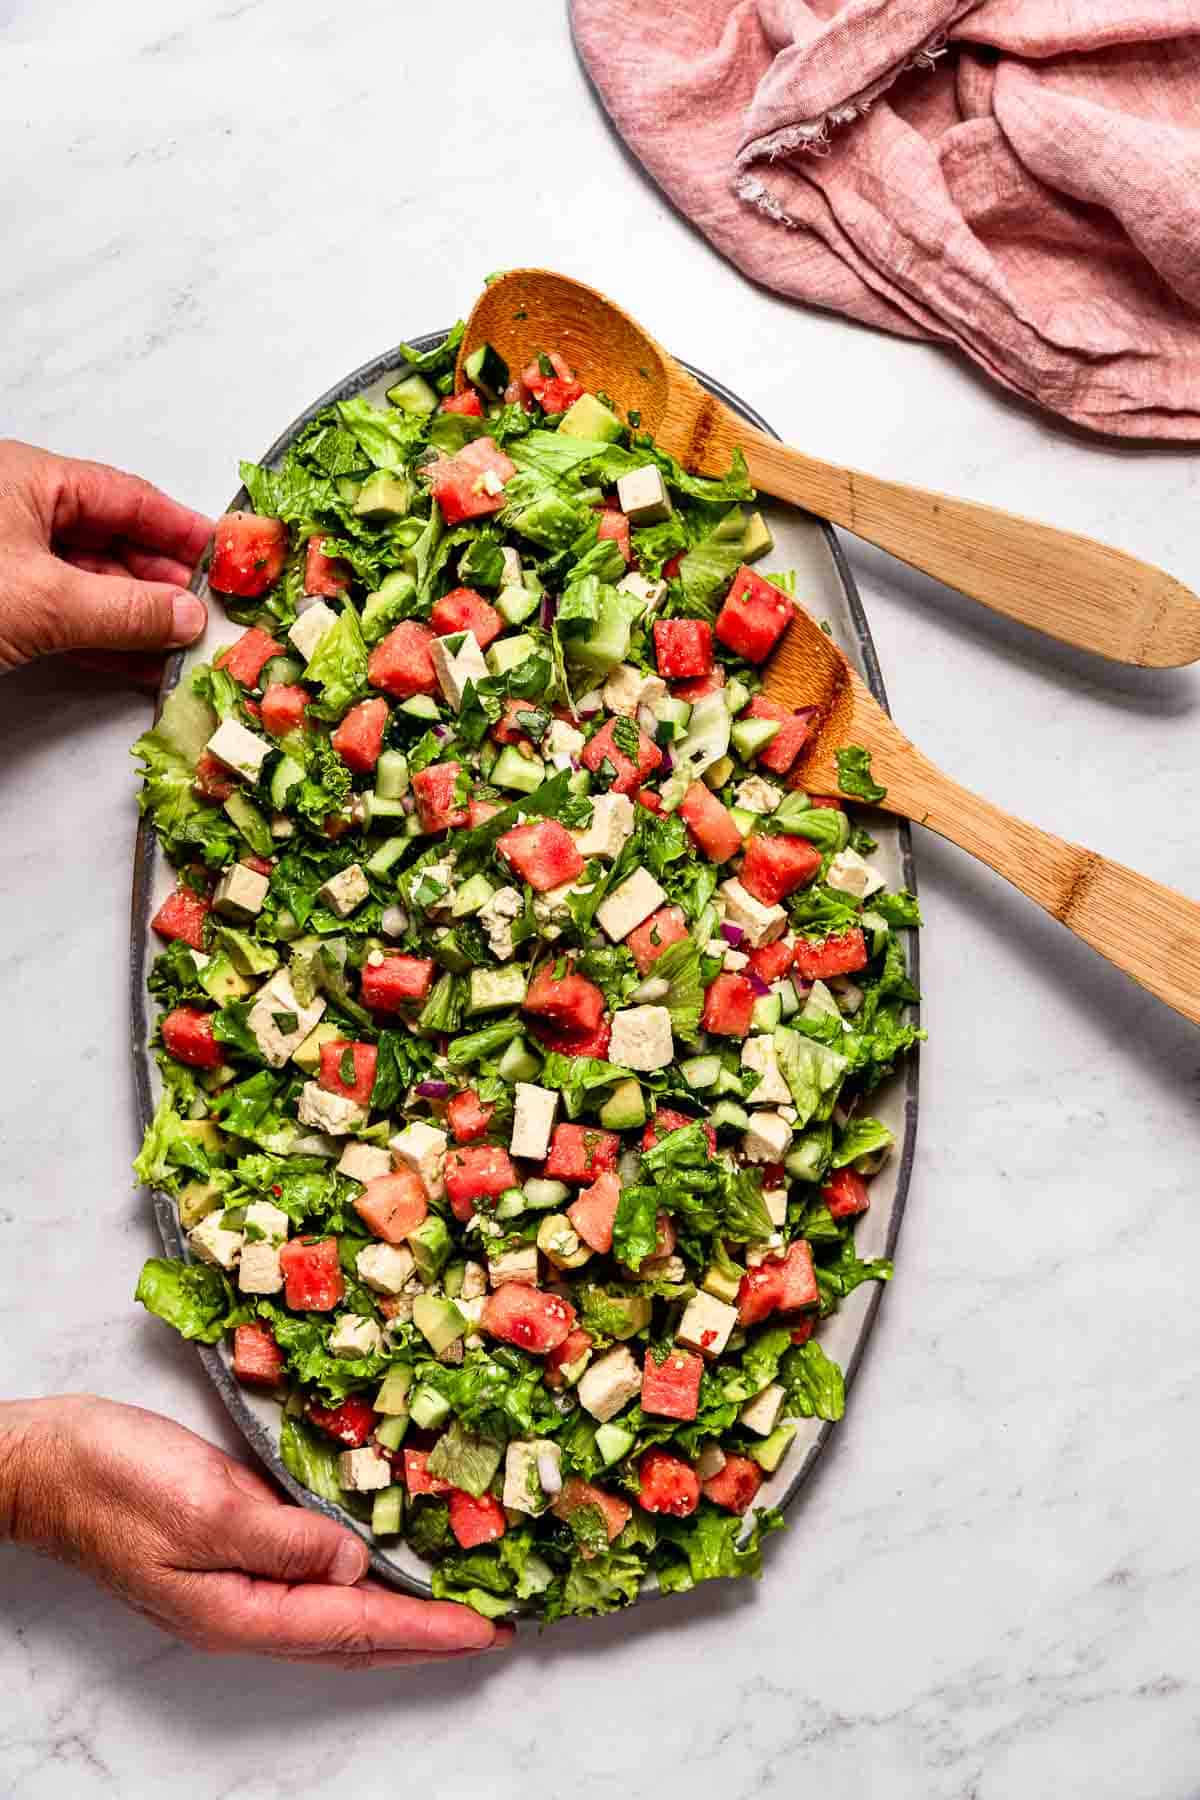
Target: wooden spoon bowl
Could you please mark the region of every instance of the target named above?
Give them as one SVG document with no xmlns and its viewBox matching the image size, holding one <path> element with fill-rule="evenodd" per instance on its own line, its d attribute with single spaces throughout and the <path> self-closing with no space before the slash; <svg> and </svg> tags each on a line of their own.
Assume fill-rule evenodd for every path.
<svg viewBox="0 0 1200 1800">
<path fill-rule="evenodd" d="M 519 269 L 501 276 L 485 290 L 471 313 L 458 364 L 458 385 L 463 386 L 465 356 L 490 341 L 514 370 L 525 366 L 540 349 L 561 350 L 587 388 L 607 394 L 623 416 L 633 412 L 646 430 L 693 472 L 724 473 L 735 446 L 744 450 L 755 487 L 838 524 L 995 610 L 1059 639 L 1113 660 L 1151 667 L 1177 666 L 1200 658 L 1200 599 L 1173 577 L 1118 549 L 1007 513 L 821 462 L 757 432 L 703 388 L 629 315 L 597 291 L 551 270 Z"/>
</svg>

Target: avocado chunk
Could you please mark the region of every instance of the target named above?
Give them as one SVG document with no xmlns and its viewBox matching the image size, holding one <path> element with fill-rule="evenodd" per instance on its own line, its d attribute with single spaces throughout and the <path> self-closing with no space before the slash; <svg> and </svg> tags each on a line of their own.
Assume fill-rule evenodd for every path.
<svg viewBox="0 0 1200 1800">
<path fill-rule="evenodd" d="M 216 1183 L 197 1180 L 190 1181 L 181 1189 L 178 1200 L 178 1207 L 180 1222 L 183 1228 L 189 1231 L 223 1204 L 220 1191 Z"/>
<path fill-rule="evenodd" d="M 378 522 L 405 517 L 410 509 L 413 497 L 411 485 L 407 478 L 381 471 L 374 474 L 363 483 L 354 504 L 354 515 L 373 522 Z"/>
<path fill-rule="evenodd" d="M 433 1281 L 449 1259 L 451 1251 L 451 1242 L 447 1228 L 441 1218 L 431 1213 L 408 1237 L 408 1245 L 413 1255 L 417 1271 L 422 1280 L 426 1282 Z"/>
<path fill-rule="evenodd" d="M 561 418 L 558 429 L 563 434 L 583 439 L 607 443 L 615 441 L 622 435 L 624 427 L 618 416 L 594 395 L 585 393 L 568 408 Z"/>
<path fill-rule="evenodd" d="M 646 1108 L 641 1086 L 635 1079 L 629 1078 L 618 1082 L 599 1112 L 600 1123 L 607 1129 L 617 1131 L 643 1126 L 646 1120 Z"/>
<path fill-rule="evenodd" d="M 386 397 L 394 405 L 406 412 L 416 414 L 430 414 L 437 410 L 439 402 L 438 395 L 429 383 L 419 373 L 413 373 L 386 390 Z"/>
<path fill-rule="evenodd" d="M 469 1430 L 455 1419 L 430 1453 L 426 1468 L 429 1474 L 444 1480 L 476 1497 L 480 1497 L 488 1488 L 499 1468 L 502 1452 L 500 1445 Z"/>
<path fill-rule="evenodd" d="M 202 1147 L 205 1153 L 210 1159 L 219 1155 L 223 1152 L 225 1141 L 218 1127 L 211 1119 L 182 1121 L 180 1128 L 183 1134 Z"/>
<path fill-rule="evenodd" d="M 498 968 L 478 967 L 471 969 L 467 1013 L 471 1015 L 520 1005 L 526 996 L 527 986 L 524 970 L 515 964 Z"/>
<path fill-rule="evenodd" d="M 747 564 L 770 552 L 774 547 L 774 539 L 761 513 L 756 511 L 750 515 L 746 525 L 741 547 L 742 558 Z"/>
<path fill-rule="evenodd" d="M 592 1251 L 580 1238 L 568 1216 L 563 1213 L 548 1214 L 540 1223 L 537 1235 L 537 1247 L 554 1267 L 565 1270 L 580 1267 L 590 1258 Z"/>
<path fill-rule="evenodd" d="M 538 647 L 534 639 L 522 633 L 512 636 L 503 636 L 486 652 L 485 659 L 492 676 L 500 676 L 516 668 L 538 652 Z M 534 598 L 530 610 L 538 604 Z M 531 701 L 530 710 L 538 710 Z"/>
<path fill-rule="evenodd" d="M 389 1416 L 407 1416 L 409 1411 L 409 1395 L 412 1384 L 412 1369 L 405 1365 L 398 1365 L 388 1370 L 373 1402 L 376 1411 Z"/>
<path fill-rule="evenodd" d="M 588 1290 L 599 1294 L 604 1316 L 604 1330 L 613 1337 L 622 1340 L 632 1337 L 649 1323 L 652 1315 L 652 1302 L 648 1296 L 623 1292 L 614 1293 L 601 1289 Z"/>
<path fill-rule="evenodd" d="M 223 1005 L 228 1001 L 240 999 L 253 990 L 253 981 L 236 969 L 229 955 L 223 951 L 215 954 L 201 972 L 200 978 L 201 984 L 217 1005 Z"/>
<path fill-rule="evenodd" d="M 292 1054 L 291 1060 L 307 1073 L 312 1074 L 319 1068 L 321 1048 L 323 1044 L 335 1041 L 344 1036 L 342 1029 L 332 1023 L 319 1023 Z"/>
<path fill-rule="evenodd" d="M 796 1434 L 797 1427 L 794 1423 L 788 1422 L 777 1427 L 759 1444 L 751 1448 L 749 1455 L 768 1473 L 773 1473 L 779 1466 Z"/>
<path fill-rule="evenodd" d="M 435 1354 L 439 1355 L 466 1333 L 467 1321 L 452 1300 L 430 1295 L 420 1295 L 413 1302 L 413 1322 L 429 1343 Z"/>
<path fill-rule="evenodd" d="M 738 1297 L 743 1270 L 736 1265 L 732 1265 L 732 1273 L 726 1274 L 718 1265 L 712 1264 L 706 1272 L 701 1283 L 702 1290 L 729 1305 L 735 1304 Z"/>
<path fill-rule="evenodd" d="M 269 822 L 263 813 L 247 796 L 240 792 L 234 792 L 224 803 L 224 810 L 256 855 L 268 858 L 273 854 L 275 847 Z"/>
</svg>

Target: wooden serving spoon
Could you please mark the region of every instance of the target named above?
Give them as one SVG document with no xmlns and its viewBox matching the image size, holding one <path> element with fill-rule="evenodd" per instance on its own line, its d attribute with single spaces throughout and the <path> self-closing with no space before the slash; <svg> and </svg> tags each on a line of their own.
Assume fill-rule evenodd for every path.
<svg viewBox="0 0 1200 1800">
<path fill-rule="evenodd" d="M 735 446 L 744 450 L 755 487 L 832 521 L 1000 613 L 1111 660 L 1149 667 L 1179 666 L 1200 658 L 1200 598 L 1166 573 L 1118 549 L 996 509 L 892 482 L 813 459 L 758 432 L 705 390 L 637 322 L 596 290 L 554 272 L 522 268 L 503 275 L 483 292 L 470 317 L 458 364 L 459 387 L 466 353 L 490 341 L 514 368 L 524 366 L 540 350 L 555 348 L 564 354 L 586 387 L 606 393 L 623 415 L 632 410 L 662 446 L 694 472 L 724 473 Z"/>
</svg>

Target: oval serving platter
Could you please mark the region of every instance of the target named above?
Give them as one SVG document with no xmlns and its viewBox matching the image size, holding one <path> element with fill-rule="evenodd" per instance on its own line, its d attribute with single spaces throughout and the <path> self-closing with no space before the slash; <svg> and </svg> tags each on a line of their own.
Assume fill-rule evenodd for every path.
<svg viewBox="0 0 1200 1800">
<path fill-rule="evenodd" d="M 796 570 L 798 598 L 817 619 L 828 623 L 834 637 L 882 705 L 887 701 L 870 631 L 852 575 L 832 527 L 810 515 L 768 499 L 761 506 L 776 541 L 770 567 Z M 431 1594 L 428 1565 L 402 1542 L 389 1549 L 371 1540 L 369 1529 L 344 1510 L 304 1489 L 285 1469 L 279 1451 L 280 1410 L 278 1405 L 243 1388 L 234 1378 L 224 1345 L 195 1347 L 205 1370 L 245 1440 L 279 1483 L 297 1501 L 353 1528 L 368 1542 L 373 1573 L 392 1585 L 423 1597 Z M 148 923 L 175 881 L 148 820 L 142 819 L 136 841 L 132 902 L 131 973 L 132 1044 L 139 1123 L 145 1130 L 160 1094 L 160 1074 L 148 1047 L 152 1021 L 145 980 L 158 946 Z M 858 1226 L 857 1241 L 863 1257 L 892 1256 L 912 1172 L 918 1111 L 917 1053 L 874 1096 L 871 1110 L 893 1130 L 897 1150 L 872 1184 L 872 1207 Z M 848 1388 L 866 1347 L 884 1287 L 873 1281 L 857 1288 L 819 1331 L 823 1348 L 844 1368 Z M 408 368 L 396 348 L 363 365 L 310 405 L 260 459 L 275 466 L 298 433 L 325 406 L 362 394 L 377 403 Z M 803 1420 L 782 1467 L 760 1489 L 762 1503 L 787 1509 L 810 1474 L 833 1428 L 828 1422 Z M 194 663 L 209 660 L 233 629 L 218 598 L 209 593 L 206 569 L 197 572 L 191 587 L 210 603 L 210 626 L 200 643 L 168 660 L 158 706 Z M 908 823 L 879 813 L 871 824 L 879 843 L 878 866 L 890 885 L 917 891 Z M 189 1256 L 173 1201 L 156 1191 L 152 1198 L 159 1235 L 168 1257 Z M 767 422 L 733 392 L 691 365 L 683 364 L 710 392 L 758 429 L 777 437 Z M 408 341 L 422 353 L 436 347 L 446 333 L 437 331 Z M 906 946 L 912 980 L 919 985 L 917 940 L 911 932 Z M 230 509 L 249 507 L 243 488 L 230 501 Z M 654 1591 L 648 1581 L 642 1598 Z"/>
</svg>

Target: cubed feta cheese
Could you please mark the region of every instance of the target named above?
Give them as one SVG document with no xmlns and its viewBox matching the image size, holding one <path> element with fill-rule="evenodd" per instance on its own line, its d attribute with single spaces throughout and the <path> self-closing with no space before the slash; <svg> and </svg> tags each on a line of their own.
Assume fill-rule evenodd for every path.
<svg viewBox="0 0 1200 1800">
<path fill-rule="evenodd" d="M 328 879 L 317 891 L 317 895 L 338 918 L 346 918 L 358 908 L 369 896 L 369 883 L 360 865 L 353 863 Z"/>
<path fill-rule="evenodd" d="M 392 1159 L 388 1150 L 372 1145 L 357 1142 L 346 1145 L 336 1166 L 336 1172 L 365 1184 L 392 1172 Z"/>
<path fill-rule="evenodd" d="M 749 957 L 745 953 L 731 947 L 724 950 L 723 967 L 725 971 L 737 973 L 744 969 L 749 963 Z"/>
<path fill-rule="evenodd" d="M 791 1103 L 791 1093 L 778 1064 L 776 1048 L 772 1036 L 763 1034 L 749 1037 L 743 1045 L 741 1056 L 742 1067 L 758 1075 L 759 1081 L 746 1098 L 750 1106 L 775 1106 Z"/>
<path fill-rule="evenodd" d="M 266 757 L 274 746 L 231 717 L 223 720 L 206 744 L 206 749 L 228 767 L 251 782 L 257 782 Z"/>
<path fill-rule="evenodd" d="M 281 1208 L 267 1201 L 254 1201 L 247 1206 L 245 1214 L 245 1227 L 247 1242 L 263 1241 L 277 1246 L 287 1240 L 290 1226 L 289 1215 Z"/>
<path fill-rule="evenodd" d="M 236 1266 L 242 1252 L 243 1244 L 243 1232 L 226 1229 L 221 1223 L 222 1213 L 219 1209 L 201 1220 L 189 1234 L 188 1241 L 193 1253 L 200 1261 L 229 1272 Z"/>
<path fill-rule="evenodd" d="M 464 1303 L 472 1302 L 487 1294 L 487 1274 L 482 1265 L 469 1259 L 464 1266 L 459 1302 L 461 1311 Z"/>
<path fill-rule="evenodd" d="M 725 902 L 728 922 L 741 928 L 750 947 L 755 948 L 774 942 L 785 932 L 788 914 L 780 904 L 765 904 L 749 893 L 736 878 L 730 878 L 720 884 L 719 891 Z"/>
<path fill-rule="evenodd" d="M 504 1507 L 535 1517 L 545 1511 L 553 1495 L 561 1489 L 561 1449 L 551 1439 L 511 1440 L 506 1451 L 503 1496 Z M 539 1471 L 543 1462 L 559 1479 L 556 1487 L 552 1478 L 549 1492 L 544 1484 Z"/>
<path fill-rule="evenodd" d="M 718 1443 L 710 1442 L 704 1446 L 696 1460 L 695 1465 L 696 1474 L 702 1482 L 707 1481 L 719 1474 L 726 1464 L 726 1458 Z"/>
<path fill-rule="evenodd" d="M 295 826 L 292 820 L 285 814 L 281 812 L 274 812 L 271 819 L 271 834 L 274 839 L 282 841 L 291 838 L 295 832 Z"/>
<path fill-rule="evenodd" d="M 666 902 L 668 896 L 647 869 L 639 867 L 601 902 L 596 911 L 596 920 L 612 941 L 619 942 Z"/>
<path fill-rule="evenodd" d="M 332 1136 L 343 1136 L 356 1126 L 366 1122 L 367 1110 L 357 1102 L 322 1088 L 318 1081 L 308 1081 L 302 1088 L 296 1113 L 300 1121 Z"/>
<path fill-rule="evenodd" d="M 408 1248 L 380 1242 L 367 1245 L 357 1253 L 355 1264 L 358 1277 L 374 1291 L 392 1297 L 399 1295 L 414 1274 L 415 1264 L 413 1254 Z"/>
<path fill-rule="evenodd" d="M 787 1217 L 788 1195 L 786 1188 L 763 1189 L 762 1198 L 772 1225 L 778 1228 L 786 1224 Z"/>
<path fill-rule="evenodd" d="M 357 1358 L 369 1356 L 378 1352 L 384 1347 L 381 1326 L 372 1318 L 352 1313 L 342 1313 L 336 1321 L 328 1341 L 328 1350 L 331 1355 L 346 1358 Z"/>
<path fill-rule="evenodd" d="M 438 1198 L 444 1193 L 443 1170 L 448 1140 L 445 1132 L 421 1120 L 407 1126 L 389 1140 L 389 1146 L 397 1162 L 418 1175 L 431 1198 Z"/>
<path fill-rule="evenodd" d="M 619 591 L 629 593 L 642 602 L 647 612 L 651 613 L 657 610 L 667 594 L 667 583 L 661 580 L 651 581 L 637 571 L 631 571 L 617 585 Z"/>
<path fill-rule="evenodd" d="M 661 471 L 656 464 L 651 463 L 618 477 L 617 488 L 619 505 L 632 525 L 640 527 L 665 521 L 671 516 L 673 508 Z"/>
<path fill-rule="evenodd" d="M 618 664 L 606 680 L 603 690 L 604 705 L 610 713 L 633 717 L 641 705 L 652 705 L 667 694 L 666 683 L 656 675 L 644 673 L 633 665 Z"/>
<path fill-rule="evenodd" d="M 758 775 L 753 775 L 742 781 L 735 791 L 736 804 L 741 808 L 763 815 L 770 814 L 776 810 L 782 798 L 782 790 Z"/>
<path fill-rule="evenodd" d="M 572 833 L 577 848 L 583 858 L 598 857 L 615 860 L 632 832 L 635 820 L 634 804 L 628 795 L 609 793 L 592 797 L 593 812 L 591 822 L 587 827 Z"/>
<path fill-rule="evenodd" d="M 641 1389 L 641 1371 L 629 1349 L 623 1344 L 611 1349 L 592 1362 L 581 1378 L 576 1391 L 580 1404 L 592 1416 L 603 1423 L 615 1416 Z"/>
<path fill-rule="evenodd" d="M 287 970 L 278 970 L 260 989 L 247 1017 L 247 1023 L 265 1061 L 273 1068 L 281 1068 L 320 1021 L 326 1008 L 326 1000 L 318 995 L 305 1007 L 299 1003 Z"/>
<path fill-rule="evenodd" d="M 483 653 L 474 634 L 469 632 L 433 640 L 429 647 L 436 675 L 446 701 L 456 712 L 460 710 L 468 683 L 478 685 L 489 677 Z M 447 646 L 458 644 L 453 650 Z"/>
<path fill-rule="evenodd" d="M 553 719 L 542 746 L 542 754 L 558 771 L 571 767 L 573 758 L 577 758 L 584 747 L 585 741 L 584 734 L 564 720 Z"/>
<path fill-rule="evenodd" d="M 522 915 L 524 908 L 523 895 L 514 887 L 509 886 L 498 889 L 480 910 L 477 917 L 487 936 L 492 953 L 502 962 L 511 959 L 514 953 L 513 924 Z"/>
<path fill-rule="evenodd" d="M 753 1113 L 750 1127 L 741 1140 L 744 1159 L 753 1162 L 781 1162 L 792 1144 L 793 1133 L 790 1124 L 778 1112 L 763 1110 Z"/>
<path fill-rule="evenodd" d="M 785 1389 L 781 1384 L 772 1383 L 744 1405 L 739 1414 L 739 1420 L 747 1429 L 765 1437 L 773 1431 L 785 1396 Z"/>
<path fill-rule="evenodd" d="M 338 621 L 338 614 L 320 600 L 316 605 L 306 608 L 288 631 L 289 640 L 305 664 L 310 662 L 319 644 L 326 634 Z"/>
<path fill-rule="evenodd" d="M 701 1290 L 688 1302 L 676 1332 L 676 1342 L 714 1358 L 722 1353 L 738 1320 L 738 1309 Z"/>
<path fill-rule="evenodd" d="M 531 1243 L 494 1257 L 488 1257 L 488 1277 L 493 1290 L 512 1281 L 536 1286 L 538 1271 L 538 1253 L 536 1243 Z"/>
<path fill-rule="evenodd" d="M 589 892 L 591 884 L 568 882 L 546 891 L 534 894 L 532 904 L 533 914 L 541 936 L 548 941 L 555 941 L 571 921 L 569 898 L 572 894 Z"/>
<path fill-rule="evenodd" d="M 238 1273 L 240 1292 L 248 1294 L 271 1295 L 279 1292 L 284 1284 L 284 1279 L 278 1246 L 271 1243 L 246 1241 L 243 1245 Z"/>
<path fill-rule="evenodd" d="M 338 1456 L 338 1481 L 343 1489 L 356 1492 L 370 1492 L 383 1490 L 392 1484 L 390 1460 L 372 1444 L 344 1451 Z"/>
<path fill-rule="evenodd" d="M 846 975 L 829 977 L 829 986 L 836 996 L 838 1006 L 843 1015 L 852 1017 L 862 1006 L 865 996 L 865 990 Z"/>
<path fill-rule="evenodd" d="M 825 878 L 829 886 L 861 900 L 885 886 L 885 879 L 856 851 L 847 847 L 832 858 Z"/>
<path fill-rule="evenodd" d="M 261 910 L 269 887 L 269 877 L 256 872 L 239 862 L 231 865 L 220 878 L 213 896 L 213 910 L 237 922 L 245 922 L 257 916 Z"/>
<path fill-rule="evenodd" d="M 620 1010 L 613 1014 L 610 1057 L 614 1064 L 637 1071 L 652 1071 L 667 1067 L 674 1057 L 671 1015 L 666 1008 L 655 1005 L 644 1005 Z"/>
<path fill-rule="evenodd" d="M 501 551 L 503 566 L 503 570 L 501 578 L 501 588 L 518 585 L 522 582 L 522 564 L 519 552 L 511 546 L 504 546 Z"/>
<path fill-rule="evenodd" d="M 510 1151 L 513 1156 L 538 1161 L 546 1158 L 558 1104 L 558 1093 L 530 1083 L 516 1082 Z"/>
</svg>

